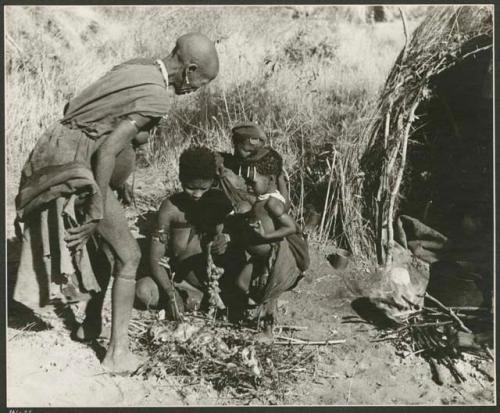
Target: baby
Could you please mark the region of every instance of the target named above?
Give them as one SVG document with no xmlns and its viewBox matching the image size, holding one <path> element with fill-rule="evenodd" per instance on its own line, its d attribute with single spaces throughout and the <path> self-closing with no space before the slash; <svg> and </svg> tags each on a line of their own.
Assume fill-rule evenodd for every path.
<svg viewBox="0 0 500 413">
<path fill-rule="evenodd" d="M 243 302 L 247 304 L 250 297 L 260 304 L 260 316 L 264 322 L 264 335 L 271 339 L 277 298 L 283 292 L 295 287 L 302 274 L 290 245 L 288 237 L 298 233 L 297 225 L 291 216 L 287 213 L 286 200 L 278 189 L 279 176 L 282 172 L 283 164 L 281 156 L 275 150 L 269 149 L 257 160 L 243 162 L 242 168 L 243 174 L 248 186 L 248 190 L 256 196 L 256 200 L 251 209 L 246 215 L 248 222 L 247 232 L 242 236 L 245 240 L 246 250 L 249 258 L 237 278 L 237 286 L 245 297 Z M 256 288 L 252 288 L 252 282 L 256 284 Z"/>
</svg>

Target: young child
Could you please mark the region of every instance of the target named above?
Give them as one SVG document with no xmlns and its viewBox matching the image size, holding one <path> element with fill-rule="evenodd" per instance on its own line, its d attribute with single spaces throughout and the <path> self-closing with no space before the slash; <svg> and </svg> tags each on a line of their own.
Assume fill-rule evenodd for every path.
<svg viewBox="0 0 500 413">
<path fill-rule="evenodd" d="M 139 280 L 136 287 L 136 296 L 141 303 L 148 308 L 166 308 L 171 318 L 178 320 L 183 309 L 182 303 L 168 272 L 164 265 L 166 256 L 170 258 L 169 265 L 175 273 L 175 282 L 186 281 L 192 289 L 198 290 L 198 296 L 206 292 L 207 273 L 206 258 L 202 252 L 203 237 L 208 235 L 211 239 L 221 236 L 221 222 L 231 210 L 231 205 L 222 191 L 212 188 L 216 177 L 215 153 L 204 147 L 193 147 L 186 150 L 181 154 L 179 164 L 179 177 L 183 190 L 164 200 L 159 208 L 157 225 L 152 235 L 150 250 L 150 268 L 152 274 Z"/>
<path fill-rule="evenodd" d="M 257 124 L 250 122 L 246 122 L 235 125 L 231 131 L 234 150 L 234 154 L 226 153 L 222 153 L 218 154 L 217 159 L 219 175 L 227 178 L 236 189 L 242 189 L 242 181 L 237 177 L 242 175 L 244 166 L 250 162 L 255 162 L 267 154 L 270 149 L 267 145 L 267 139 L 265 133 Z M 276 185 L 278 190 L 285 200 L 285 205 L 287 211 L 290 207 L 288 180 L 285 172 L 283 169 L 278 173 Z"/>
<path fill-rule="evenodd" d="M 247 214 L 248 225 L 247 232 L 244 236 L 249 259 L 237 278 L 237 286 L 245 297 L 243 301 L 247 304 L 250 297 L 260 304 L 260 316 L 264 323 L 264 334 L 266 338 L 272 338 L 272 330 L 277 299 L 281 293 L 295 287 L 302 276 L 302 271 L 292 249 L 288 238 L 297 234 L 298 230 L 296 223 L 286 211 L 286 200 L 278 189 L 278 182 L 282 169 L 283 164 L 281 156 L 275 151 L 271 149 L 256 161 L 244 162 L 245 178 L 251 192 L 256 196 L 256 201 L 251 209 Z M 257 284 L 257 288 L 253 288 L 252 283 Z"/>
</svg>

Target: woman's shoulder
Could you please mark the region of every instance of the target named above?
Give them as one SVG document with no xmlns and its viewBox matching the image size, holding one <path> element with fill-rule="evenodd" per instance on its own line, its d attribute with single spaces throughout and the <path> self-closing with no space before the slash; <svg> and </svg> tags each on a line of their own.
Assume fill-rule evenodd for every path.
<svg viewBox="0 0 500 413">
<path fill-rule="evenodd" d="M 133 58 L 119 64 L 113 67 L 112 70 L 115 70 L 124 66 L 131 65 L 153 65 L 155 64 L 155 60 L 151 58 Z"/>
</svg>

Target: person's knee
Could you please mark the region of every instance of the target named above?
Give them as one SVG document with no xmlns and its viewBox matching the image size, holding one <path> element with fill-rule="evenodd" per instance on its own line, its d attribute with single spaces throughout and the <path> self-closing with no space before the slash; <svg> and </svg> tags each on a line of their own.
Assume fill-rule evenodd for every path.
<svg viewBox="0 0 500 413">
<path fill-rule="evenodd" d="M 138 244 L 132 244 L 127 250 L 125 254 L 121 254 L 119 258 L 120 264 L 120 272 L 125 272 L 129 273 L 135 277 L 135 272 L 139 265 L 141 258 L 141 252 Z"/>
<path fill-rule="evenodd" d="M 136 287 L 135 292 L 137 299 L 145 306 L 156 305 L 158 300 L 158 294 L 155 290 L 156 286 L 152 281 L 146 278 L 143 278 L 136 283 Z"/>
<path fill-rule="evenodd" d="M 244 277 L 240 275 L 236 280 L 236 287 L 242 291 L 244 292 L 248 292 L 249 286 L 247 281 Z"/>
<path fill-rule="evenodd" d="M 151 295 L 151 288 L 145 283 L 141 280 L 136 283 L 136 287 L 135 292 L 137 297 L 142 301 L 147 301 L 147 300 Z"/>
</svg>

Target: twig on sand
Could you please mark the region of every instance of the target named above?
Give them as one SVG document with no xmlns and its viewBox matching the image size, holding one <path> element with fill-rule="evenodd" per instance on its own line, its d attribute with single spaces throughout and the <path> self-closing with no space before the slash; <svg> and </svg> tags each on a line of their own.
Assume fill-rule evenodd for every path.
<svg viewBox="0 0 500 413">
<path fill-rule="evenodd" d="M 295 338 L 291 337 L 277 335 L 277 336 L 274 337 L 277 339 L 286 340 L 296 342 L 303 343 L 305 340 Z"/>
<path fill-rule="evenodd" d="M 274 342 L 274 344 L 286 345 L 290 344 L 291 345 L 329 345 L 342 344 L 346 342 L 346 340 L 344 339 L 340 340 L 336 340 L 314 341 L 310 341 L 297 339 L 283 336 L 278 336 L 275 338 L 285 340 L 287 341 L 281 342 Z"/>
<path fill-rule="evenodd" d="M 426 351 L 426 349 L 420 349 L 412 352 L 410 352 L 403 357 L 406 358 L 422 353 Z"/>
<path fill-rule="evenodd" d="M 448 325 L 453 323 L 453 321 L 449 320 L 451 321 L 436 322 L 422 323 L 418 323 L 412 324 L 407 328 L 422 327 L 436 327 L 441 326 Z"/>
<path fill-rule="evenodd" d="M 140 320 L 136 319 L 131 319 L 129 323 L 130 325 L 134 325 L 138 327 L 148 328 L 150 327 L 152 323 L 150 322 L 144 322 Z"/>
<path fill-rule="evenodd" d="M 354 377 L 357 371 L 357 366 L 358 368 L 359 361 L 356 361 L 354 366 L 352 375 L 350 379 L 347 398 L 346 404 L 349 405 L 351 393 L 351 390 Z"/>
<path fill-rule="evenodd" d="M 285 325 L 278 325 L 274 328 L 279 329 L 286 330 L 290 330 L 303 331 L 308 329 L 308 327 L 306 326 Z"/>
<path fill-rule="evenodd" d="M 19 336 L 25 333 L 30 331 L 35 325 L 35 322 L 31 322 L 25 326 L 17 333 L 8 339 L 9 342 L 13 340 Z"/>
<path fill-rule="evenodd" d="M 438 300 L 426 292 L 424 297 L 430 300 L 436 304 L 442 309 L 448 313 L 459 325 L 462 329 L 464 331 L 469 333 L 473 333 L 472 332 L 468 327 L 466 327 L 459 317 L 455 314 L 453 310 L 447 307 Z"/>
</svg>

